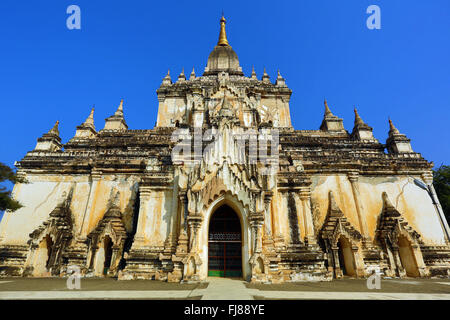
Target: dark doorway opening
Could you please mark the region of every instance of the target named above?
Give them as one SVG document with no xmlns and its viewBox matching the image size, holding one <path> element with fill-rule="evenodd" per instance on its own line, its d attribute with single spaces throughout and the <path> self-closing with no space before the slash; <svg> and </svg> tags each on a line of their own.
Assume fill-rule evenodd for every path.
<svg viewBox="0 0 450 320">
<path fill-rule="evenodd" d="M 339 258 L 340 267 L 341 267 L 343 275 L 348 276 L 352 276 L 352 277 L 356 276 L 356 270 L 353 252 L 352 251 L 351 244 L 345 237 L 341 236 L 338 242 Z"/>
<path fill-rule="evenodd" d="M 47 270 L 49 270 L 52 263 L 51 262 L 53 261 L 51 261 L 53 250 L 53 242 L 50 236 L 48 235 L 46 235 L 45 239 L 45 243 L 47 250 L 47 257 L 46 266 Z"/>
<path fill-rule="evenodd" d="M 241 226 L 239 218 L 232 208 L 227 205 L 223 205 L 214 212 L 211 218 L 209 226 L 208 245 L 208 276 L 229 277 L 242 277 L 242 245 Z"/>
<path fill-rule="evenodd" d="M 112 241 L 110 237 L 108 236 L 107 235 L 104 239 L 104 252 L 105 256 L 104 265 L 104 269 L 103 274 L 106 276 L 111 264 L 112 254 Z"/>
</svg>

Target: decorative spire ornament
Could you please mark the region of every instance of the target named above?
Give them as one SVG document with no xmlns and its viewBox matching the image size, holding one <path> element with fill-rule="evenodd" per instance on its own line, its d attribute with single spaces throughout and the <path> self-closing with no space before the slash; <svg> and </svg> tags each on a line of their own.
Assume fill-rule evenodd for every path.
<svg viewBox="0 0 450 320">
<path fill-rule="evenodd" d="M 324 100 L 324 104 L 325 108 L 324 117 L 322 123 L 320 127 L 320 130 L 326 131 L 345 132 L 345 130 L 343 124 L 343 119 L 342 119 L 338 117 L 333 114 L 328 106 L 327 100 L 325 98 Z"/>
<path fill-rule="evenodd" d="M 357 110 L 355 106 L 354 108 L 355 118 L 354 123 L 354 127 L 351 135 L 353 139 L 360 140 L 371 140 L 376 141 L 376 140 L 373 135 L 373 128 L 366 124 L 359 115 Z"/>
<path fill-rule="evenodd" d="M 270 82 L 270 78 L 266 71 L 266 68 L 264 67 L 263 75 L 262 77 L 262 81 L 268 83 L 266 82 Z"/>
<path fill-rule="evenodd" d="M 252 68 L 251 79 L 257 80 L 257 76 L 253 65 Z"/>
<path fill-rule="evenodd" d="M 193 66 L 192 72 L 191 72 L 189 80 L 194 80 L 196 77 L 195 71 Z"/>
<path fill-rule="evenodd" d="M 184 73 L 184 67 L 183 67 L 181 72 L 179 76 L 178 77 L 177 83 L 178 82 L 187 80 L 186 79 L 186 77 Z"/>
<path fill-rule="evenodd" d="M 53 134 L 59 136 L 59 120 L 57 120 L 55 124 L 52 128 L 48 133 L 49 134 Z"/>
<path fill-rule="evenodd" d="M 355 106 L 354 108 L 355 118 L 355 123 L 354 121 L 355 126 L 358 125 L 365 125 L 364 121 L 362 119 L 359 115 L 357 110 Z"/>
<path fill-rule="evenodd" d="M 94 115 L 95 107 L 93 106 L 90 113 L 88 117 L 81 126 L 88 127 L 92 127 L 95 131 L 94 119 Z"/>
<path fill-rule="evenodd" d="M 400 134 L 399 130 L 395 127 L 391 119 L 389 117 L 389 121 L 390 129 L 389 134 L 390 136 L 396 134 Z"/>
<path fill-rule="evenodd" d="M 117 116 L 122 116 L 123 118 L 123 99 L 121 99 L 120 103 L 117 110 L 116 111 L 114 115 Z"/>
<path fill-rule="evenodd" d="M 276 83 L 274 83 L 278 86 L 286 86 L 285 81 L 285 80 L 281 75 L 279 69 L 277 71 L 277 76 Z"/>
<path fill-rule="evenodd" d="M 169 69 L 165 77 L 163 78 L 162 85 L 168 85 L 172 84 L 172 81 L 170 75 L 170 69 Z"/>
<path fill-rule="evenodd" d="M 324 101 L 325 111 L 325 116 L 334 116 L 328 106 L 326 98 Z"/>
<path fill-rule="evenodd" d="M 220 46 L 230 46 L 228 42 L 226 34 L 226 30 L 225 26 L 226 24 L 226 20 L 222 12 L 222 16 L 220 20 L 220 28 L 219 39 L 217 45 Z"/>
<path fill-rule="evenodd" d="M 106 121 L 104 129 L 109 130 L 127 130 L 128 128 L 124 118 L 123 107 L 123 99 L 121 99 L 120 103 L 115 113 L 111 116 L 104 120 L 106 120 Z"/>
</svg>

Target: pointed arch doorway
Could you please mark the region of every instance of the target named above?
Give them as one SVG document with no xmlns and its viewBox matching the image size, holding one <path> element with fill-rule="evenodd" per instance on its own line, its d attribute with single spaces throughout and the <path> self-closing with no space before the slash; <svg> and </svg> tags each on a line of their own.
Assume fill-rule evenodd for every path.
<svg viewBox="0 0 450 320">
<path fill-rule="evenodd" d="M 241 224 L 238 216 L 234 210 L 229 206 L 225 204 L 220 207 L 213 213 L 209 223 L 208 242 L 208 276 L 225 277 L 242 277 L 242 233 Z"/>
</svg>

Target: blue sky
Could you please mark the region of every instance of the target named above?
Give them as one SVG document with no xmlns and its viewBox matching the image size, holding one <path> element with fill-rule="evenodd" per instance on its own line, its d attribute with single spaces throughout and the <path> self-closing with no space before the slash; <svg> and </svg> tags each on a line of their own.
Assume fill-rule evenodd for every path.
<svg viewBox="0 0 450 320">
<path fill-rule="evenodd" d="M 412 148 L 437 165 L 449 163 L 450 67 L 450 2 L 446 0 L 420 1 L 380 0 L 237 1 L 23 1 L 1 0 L 0 41 L 0 94 L 2 121 L 0 128 L 0 161 L 11 166 L 35 146 L 37 138 L 50 129 L 56 120 L 60 120 L 60 133 L 64 143 L 74 136 L 76 127 L 84 121 L 94 103 L 96 129 L 103 129 L 105 118 L 113 114 L 119 102 L 123 97 L 126 121 L 130 129 L 149 129 L 155 125 L 158 103 L 155 91 L 170 67 L 172 78 L 177 77 L 183 67 L 188 74 L 194 66 L 198 75 L 203 72 L 209 54 L 217 41 L 221 11 L 226 12 L 228 40 L 238 55 L 245 74 L 250 75 L 252 64 L 261 78 L 264 66 L 274 82 L 278 68 L 293 91 L 290 105 L 293 125 L 297 129 L 318 129 L 323 116 L 323 98 L 327 99 L 333 113 L 343 118 L 347 130 L 352 131 L 354 118 L 352 107 L 356 105 L 363 120 L 374 128 L 374 136 L 384 143 L 388 134 L 388 115 L 399 130 L 412 139 Z M 68 30 L 66 26 L 66 7 L 76 3 L 81 9 L 81 30 Z M 376 3 L 381 9 L 381 30 L 370 30 L 366 27 L 367 7 Z"/>
</svg>

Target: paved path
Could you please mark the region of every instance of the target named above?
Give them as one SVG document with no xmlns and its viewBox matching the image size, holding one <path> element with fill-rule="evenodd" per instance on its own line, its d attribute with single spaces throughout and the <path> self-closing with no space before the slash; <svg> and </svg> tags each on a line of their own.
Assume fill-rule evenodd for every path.
<svg viewBox="0 0 450 320">
<path fill-rule="evenodd" d="M 274 300 L 284 299 L 307 300 L 450 300 L 450 294 L 435 294 L 413 293 L 394 293 L 372 292 L 304 292 L 300 291 L 296 292 L 276 291 L 258 291 L 260 292 L 253 295 L 259 299 L 267 299 Z"/>
<path fill-rule="evenodd" d="M 215 277 L 210 277 L 212 278 L 208 278 L 209 286 L 205 289 L 196 289 L 191 292 L 194 296 L 198 295 L 202 295 L 202 300 L 253 300 L 253 293 L 257 292 L 260 290 L 251 289 L 247 289 L 243 280 L 231 279 Z"/>
<path fill-rule="evenodd" d="M 123 290 L 93 291 L 72 290 L 74 291 L 10 291 L 0 292 L 0 300 L 64 300 L 77 299 L 75 300 L 98 299 L 104 300 L 111 299 L 119 300 L 127 299 L 131 300 L 144 299 L 185 299 L 190 298 L 189 294 L 191 291 L 182 290 L 160 291 L 162 290 L 154 291 Z"/>
<path fill-rule="evenodd" d="M 23 279 L 17 280 L 0 281 L 0 300 L 55 299 L 161 299 L 193 299 L 212 300 L 243 300 L 264 299 L 321 299 L 332 300 L 336 299 L 363 300 L 450 300 L 450 287 L 447 291 L 437 288 L 429 293 L 420 292 L 428 285 L 428 289 L 443 285 L 444 289 L 448 288 L 449 281 L 417 281 L 391 280 L 390 284 L 397 284 L 398 291 L 407 290 L 406 292 L 352 291 L 335 291 L 336 287 L 346 283 L 342 282 L 338 285 L 332 286 L 334 290 L 326 291 L 328 287 L 318 287 L 319 285 L 331 287 L 333 283 L 323 284 L 315 284 L 307 283 L 300 285 L 291 285 L 291 289 L 282 291 L 277 288 L 284 289 L 289 286 L 283 286 L 270 289 L 269 287 L 247 288 L 246 283 L 242 280 L 222 278 L 208 278 L 209 285 L 206 289 L 203 285 L 184 285 L 174 286 L 170 284 L 147 282 L 138 283 L 128 282 L 116 282 L 99 279 L 85 284 L 85 290 L 62 290 L 61 279 L 52 279 L 39 281 Z M 46 281 L 45 290 L 39 291 L 40 286 L 35 287 L 37 283 L 41 285 Z M 355 288 L 359 282 L 347 282 Z M 412 285 L 418 289 L 412 291 L 407 287 Z M 141 290 L 131 290 L 129 289 L 141 287 Z M 115 288 L 115 290 L 106 290 L 109 288 Z M 144 285 L 148 286 L 146 291 Z M 309 285 L 311 290 L 307 291 Z M 292 289 L 298 286 L 297 290 Z"/>
</svg>

